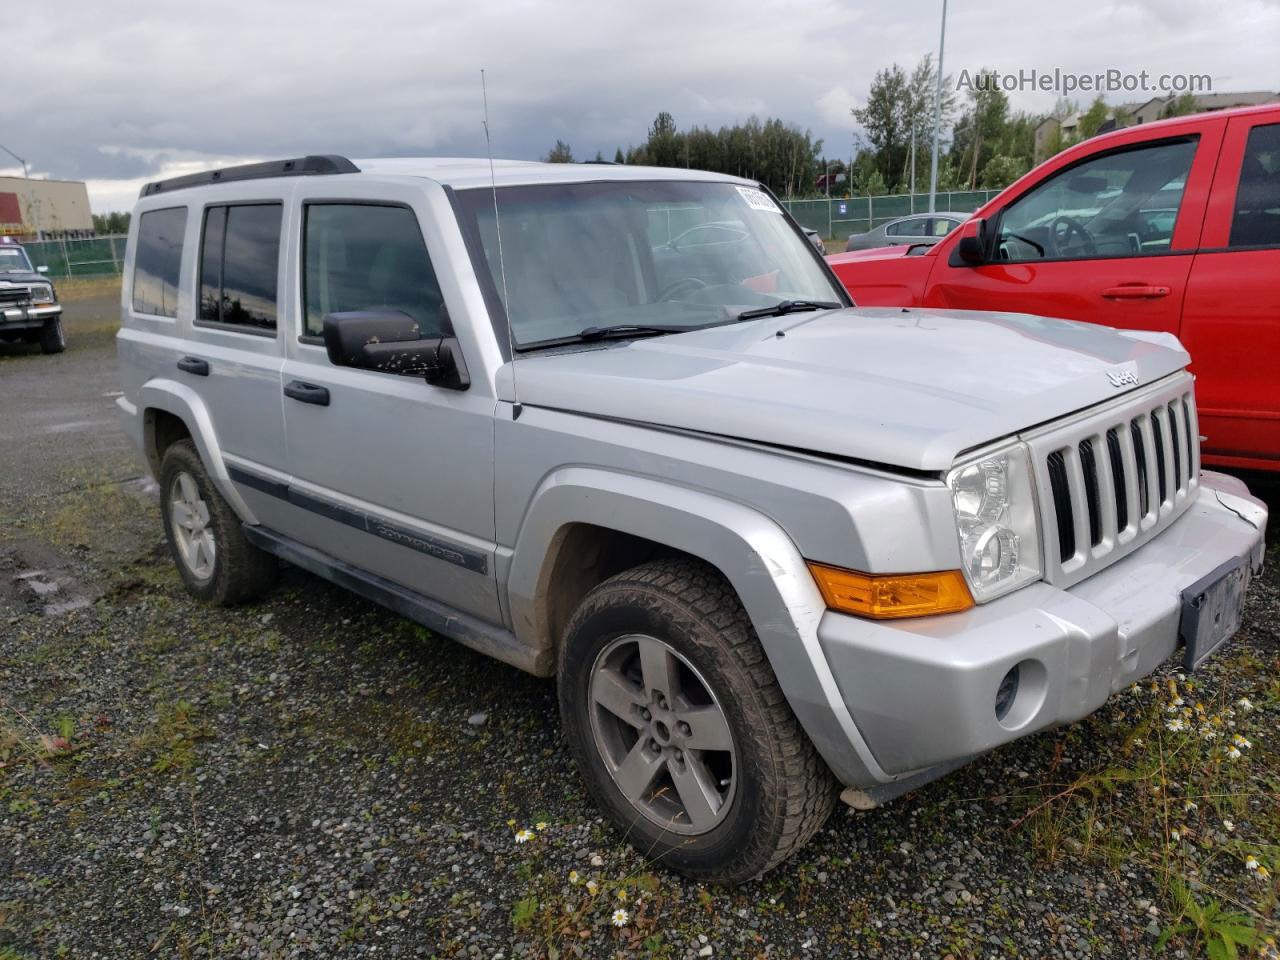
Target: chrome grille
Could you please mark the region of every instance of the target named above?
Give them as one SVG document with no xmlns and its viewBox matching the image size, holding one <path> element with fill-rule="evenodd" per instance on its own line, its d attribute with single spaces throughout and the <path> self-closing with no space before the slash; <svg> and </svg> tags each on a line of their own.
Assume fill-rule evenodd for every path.
<svg viewBox="0 0 1280 960">
<path fill-rule="evenodd" d="M 0 285 L 0 307 L 9 306 L 25 305 L 31 300 L 31 293 L 29 288 L 25 286 Z"/>
<path fill-rule="evenodd" d="M 1073 584 L 1131 552 L 1172 523 L 1192 501 L 1199 484 L 1199 453 L 1198 430 L 1191 377 L 1185 373 L 1160 384 L 1030 436 L 1041 500 L 1047 581 L 1062 586 Z"/>
</svg>

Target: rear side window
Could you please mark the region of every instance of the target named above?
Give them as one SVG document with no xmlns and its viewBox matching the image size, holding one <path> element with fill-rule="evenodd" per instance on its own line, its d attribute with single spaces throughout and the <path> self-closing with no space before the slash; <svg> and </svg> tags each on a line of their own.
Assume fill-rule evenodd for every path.
<svg viewBox="0 0 1280 960">
<path fill-rule="evenodd" d="M 1240 174 L 1229 242 L 1230 247 L 1244 247 L 1280 244 L 1280 123 L 1254 127 L 1248 137 Z"/>
<path fill-rule="evenodd" d="M 890 224 L 886 229 L 886 235 L 893 236 L 911 236 L 922 235 L 924 232 L 924 221 L 917 219 L 913 219 Z"/>
<path fill-rule="evenodd" d="M 309 336 L 321 336 L 326 314 L 355 311 L 399 311 L 415 319 L 423 337 L 452 335 L 440 288 L 414 213 L 406 207 L 355 203 L 312 203 L 305 206 L 304 245 L 304 333 Z"/>
<path fill-rule="evenodd" d="M 132 304 L 134 312 L 176 318 L 181 261 L 187 217 L 187 208 L 171 208 L 145 212 L 140 217 L 138 230 L 132 291 Z"/>
<path fill-rule="evenodd" d="M 274 331 L 277 324 L 277 287 L 282 210 L 280 203 L 217 205 L 206 208 L 201 251 L 199 320 L 204 323 L 218 323 L 261 331 Z"/>
</svg>

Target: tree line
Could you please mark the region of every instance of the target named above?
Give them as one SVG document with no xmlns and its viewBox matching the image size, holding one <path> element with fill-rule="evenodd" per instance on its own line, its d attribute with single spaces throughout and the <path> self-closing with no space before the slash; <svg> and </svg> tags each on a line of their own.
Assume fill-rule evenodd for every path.
<svg viewBox="0 0 1280 960">
<path fill-rule="evenodd" d="M 775 118 L 760 119 L 754 115 L 744 123 L 717 129 L 695 126 L 681 132 L 670 112 L 663 111 L 655 119 L 643 143 L 623 149 L 618 147 L 611 162 L 618 163 L 701 169 L 754 179 L 764 183 L 777 194 L 788 197 L 811 193 L 822 168 L 822 140 L 813 138 L 811 132 Z M 558 139 L 543 160 L 551 162 L 575 162 L 571 146 Z M 598 151 L 593 162 L 607 162 Z"/>
<path fill-rule="evenodd" d="M 696 126 L 681 132 L 670 112 L 659 113 L 642 144 L 617 150 L 611 162 L 700 169 L 757 179 L 784 198 L 824 194 L 875 195 L 928 191 L 938 70 L 930 54 L 909 70 L 896 63 L 876 73 L 865 104 L 851 111 L 861 131 L 850 157 L 824 157 L 822 140 L 780 119 L 751 117 L 746 123 L 712 129 Z M 937 186 L 940 191 L 1000 189 L 1029 171 L 1037 162 L 1097 133 L 1111 119 L 1124 126 L 1128 119 L 1099 95 L 1087 108 L 1064 97 L 1047 116 L 1012 109 L 1007 96 L 985 68 L 968 81 L 962 98 L 951 75 L 944 76 L 940 93 L 941 135 Z M 1052 127 L 1036 155 L 1036 128 L 1049 116 L 1061 121 L 1077 114 L 1078 122 L 1070 135 Z M 1199 110 L 1194 96 L 1188 93 L 1166 104 L 1161 116 L 1181 116 Z M 559 139 L 543 159 L 552 162 L 576 162 L 570 145 Z M 608 162 L 599 151 L 592 162 Z"/>
</svg>

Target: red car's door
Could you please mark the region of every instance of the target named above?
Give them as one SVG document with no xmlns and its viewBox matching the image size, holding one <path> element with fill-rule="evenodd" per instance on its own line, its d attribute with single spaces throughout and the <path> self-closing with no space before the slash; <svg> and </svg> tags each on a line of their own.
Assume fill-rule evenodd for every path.
<svg viewBox="0 0 1280 960">
<path fill-rule="evenodd" d="M 1029 313 L 1122 327 L 1177 333 L 1183 297 L 1202 223 L 1207 196 L 1226 120 L 1208 118 L 1144 135 L 1139 128 L 1109 139 L 1096 150 L 1046 164 L 1047 171 L 997 208 L 984 211 L 992 239 L 987 262 L 977 266 L 967 265 L 954 256 L 954 237 L 940 251 L 931 276 L 926 305 Z"/>
<path fill-rule="evenodd" d="M 1227 128 L 1198 253 L 1192 266 L 1184 307 L 1181 337 L 1192 356 L 1205 461 L 1224 465 L 1280 470 L 1280 111 L 1232 117 Z"/>
</svg>

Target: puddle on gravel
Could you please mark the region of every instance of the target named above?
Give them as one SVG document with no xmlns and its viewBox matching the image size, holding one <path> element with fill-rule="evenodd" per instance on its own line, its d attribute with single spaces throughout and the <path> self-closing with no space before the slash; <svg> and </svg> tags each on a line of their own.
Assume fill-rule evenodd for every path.
<svg viewBox="0 0 1280 960">
<path fill-rule="evenodd" d="M 55 550 L 41 542 L 27 540 L 0 546 L 0 601 L 11 600 L 30 609 L 36 609 L 49 617 L 57 617 L 88 606 L 95 600 L 101 591 L 73 576 L 60 562 Z"/>
</svg>

